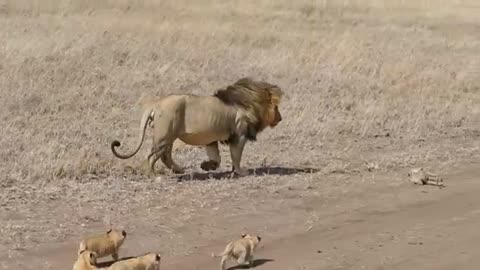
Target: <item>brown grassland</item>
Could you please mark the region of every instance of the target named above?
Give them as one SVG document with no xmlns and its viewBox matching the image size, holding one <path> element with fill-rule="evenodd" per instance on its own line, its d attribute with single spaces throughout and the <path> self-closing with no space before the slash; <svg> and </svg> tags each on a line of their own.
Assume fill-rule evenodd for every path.
<svg viewBox="0 0 480 270">
<path fill-rule="evenodd" d="M 344 197 L 361 198 L 372 196 L 380 188 L 403 187 L 405 171 L 413 166 L 427 166 L 443 174 L 461 163 L 480 159 L 480 4 L 476 1 L 407 0 L 377 1 L 259 0 L 255 1 L 185 0 L 158 1 L 152 0 L 0 0 L 0 92 L 1 130 L 0 143 L 0 269 L 71 269 L 80 237 L 111 226 L 125 228 L 129 233 L 122 256 L 150 250 L 160 250 L 167 270 L 169 262 L 211 247 L 219 251 L 228 239 L 248 230 L 264 234 L 267 242 L 285 233 L 321 226 L 322 214 L 335 214 L 334 204 L 343 198 L 343 211 L 355 211 L 368 199 L 347 202 Z M 187 174 L 148 178 L 135 170 L 149 153 L 150 136 L 136 157 L 125 161 L 116 159 L 109 149 L 113 139 L 122 140 L 122 151 L 133 149 L 138 131 L 141 98 L 177 93 L 210 94 L 245 75 L 281 86 L 285 94 L 280 109 L 284 120 L 274 129 L 268 129 L 259 135 L 257 142 L 247 144 L 241 164 L 256 171 L 250 176 L 232 179 L 221 173 L 229 170 L 231 162 L 227 147 L 221 147 L 222 165 L 218 172 L 207 174 L 198 166 L 206 157 L 204 150 L 196 147 L 179 147 L 173 154 L 174 159 L 187 168 Z M 335 262 L 325 261 L 320 266 L 345 267 L 349 262 L 338 254 Z M 378 170 L 365 170 L 365 163 L 378 163 Z M 318 168 L 315 173 L 295 171 L 303 167 Z M 30 256 L 28 265 L 20 260 Z"/>
</svg>

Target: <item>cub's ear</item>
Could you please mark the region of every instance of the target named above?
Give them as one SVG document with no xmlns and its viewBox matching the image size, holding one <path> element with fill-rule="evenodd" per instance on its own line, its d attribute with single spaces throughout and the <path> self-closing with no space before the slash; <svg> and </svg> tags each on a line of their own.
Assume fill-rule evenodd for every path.
<svg viewBox="0 0 480 270">
<path fill-rule="evenodd" d="M 241 235 L 242 239 L 243 238 L 247 235 L 244 233 L 242 234 Z"/>
<path fill-rule="evenodd" d="M 261 241 L 262 237 L 259 235 L 258 234 L 257 238 L 259 242 Z"/>
<path fill-rule="evenodd" d="M 159 254 L 156 254 L 155 259 L 156 261 L 160 261 L 160 259 L 161 259 Z"/>
<path fill-rule="evenodd" d="M 112 229 L 110 229 L 105 233 L 108 234 L 112 232 Z"/>
<path fill-rule="evenodd" d="M 97 263 L 97 253 L 95 252 L 90 252 L 89 256 L 90 264 L 92 265 L 96 265 Z"/>
<path fill-rule="evenodd" d="M 125 230 L 122 230 L 122 236 L 125 237 L 126 237 L 127 233 Z"/>
</svg>

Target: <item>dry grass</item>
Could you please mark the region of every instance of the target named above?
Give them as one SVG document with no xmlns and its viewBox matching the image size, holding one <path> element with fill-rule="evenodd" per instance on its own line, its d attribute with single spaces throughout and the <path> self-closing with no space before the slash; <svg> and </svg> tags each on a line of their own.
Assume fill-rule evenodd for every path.
<svg viewBox="0 0 480 270">
<path fill-rule="evenodd" d="M 165 217 L 169 229 L 201 214 L 203 207 L 214 207 L 226 197 L 233 203 L 245 198 L 229 191 L 233 188 L 243 190 L 252 198 L 267 191 L 266 201 L 288 200 L 288 196 L 298 196 L 297 190 L 289 191 L 290 185 L 323 188 L 319 191 L 307 191 L 316 196 L 333 196 L 333 191 L 346 192 L 346 182 L 332 182 L 328 190 L 317 176 L 292 175 L 285 182 L 278 182 L 279 176 L 264 176 L 260 184 L 255 177 L 247 177 L 242 182 L 222 181 L 201 185 L 195 181 L 186 184 L 158 183 L 151 188 L 151 181 L 124 170 L 124 164 L 137 164 L 144 160 L 147 146 L 131 161 L 122 162 L 112 157 L 109 144 L 116 137 L 132 148 L 138 130 L 139 112 L 138 101 L 142 96 L 186 92 L 205 95 L 244 76 L 266 80 L 282 87 L 286 94 L 281 110 L 284 120 L 275 130 L 268 130 L 259 136 L 259 141 L 246 147 L 244 165 L 257 168 L 265 160 L 266 165 L 298 167 L 307 165 L 322 168 L 322 172 L 353 173 L 366 161 L 375 161 L 384 170 L 432 161 L 453 162 L 478 152 L 480 117 L 480 24 L 478 4 L 474 1 L 391 1 L 382 5 L 373 1 L 218 1 L 214 0 L 182 1 L 125 0 L 121 1 L 65 0 L 2 0 L 0 4 L 0 75 L 1 148 L 0 220 L 10 220 L 3 232 L 5 244 L 24 245 L 29 232 L 40 231 L 54 235 L 60 241 L 83 223 L 126 223 L 128 211 L 146 211 L 145 204 L 154 207 L 156 197 L 163 198 L 152 211 L 159 218 Z M 199 170 L 199 162 L 206 157 L 202 150 L 188 148 L 176 152 L 174 158 L 191 170 Z M 106 214 L 98 210 L 114 203 L 118 212 Z M 243 207 L 264 207 L 269 205 L 252 199 Z M 222 171 L 226 169 L 231 160 L 224 147 Z M 51 219 L 62 226 L 48 232 Z M 167 209 L 176 209 L 182 213 L 174 218 Z M 14 207 L 16 203 L 27 206 L 20 212 Z M 66 208 L 69 214 L 56 215 Z M 153 214 L 145 212 L 145 220 Z"/>
<path fill-rule="evenodd" d="M 289 162 L 276 154 L 289 152 L 299 162 L 314 161 L 323 145 L 347 137 L 364 138 L 388 133 L 396 141 L 447 137 L 472 128 L 478 131 L 480 66 L 476 11 L 464 4 L 446 6 L 438 1 L 430 1 L 419 4 L 414 1 L 393 2 L 386 6 L 364 2 L 303 1 L 290 4 L 286 1 L 235 2 L 207 1 L 157 3 L 153 1 L 6 1 L 0 18 L 1 60 L 0 85 L 3 121 L 1 155 L 5 158 L 2 173 L 9 182 L 23 181 L 32 182 L 61 178 L 77 178 L 86 174 L 109 173 L 114 163 L 108 145 L 112 139 L 136 135 L 138 122 L 137 101 L 142 95 L 155 95 L 178 92 L 209 94 L 215 89 L 246 75 L 276 83 L 285 89 L 287 96 L 282 108 L 285 120 L 274 132 L 268 131 L 256 146 L 261 154 L 279 163 Z M 191 166 L 197 166 L 198 150 L 181 160 Z M 268 145 L 285 143 L 282 152 L 267 152 Z"/>
</svg>

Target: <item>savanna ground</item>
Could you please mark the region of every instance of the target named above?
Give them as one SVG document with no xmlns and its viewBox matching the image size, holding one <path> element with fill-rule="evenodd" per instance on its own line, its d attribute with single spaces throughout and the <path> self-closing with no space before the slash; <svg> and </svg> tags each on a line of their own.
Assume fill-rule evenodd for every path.
<svg viewBox="0 0 480 270">
<path fill-rule="evenodd" d="M 480 172 L 480 5 L 474 1 L 350 1 L 290 1 L 284 0 L 232 1 L 200 0 L 154 1 L 0 0 L 0 92 L 1 112 L 0 269 L 71 269 L 80 237 L 116 226 L 129 232 L 120 256 L 132 256 L 155 250 L 162 254 L 162 269 L 213 269 L 220 261 L 209 258 L 211 251 L 220 252 L 226 243 L 246 231 L 263 235 L 263 243 L 259 251 L 257 269 L 476 269 L 480 255 L 478 176 Z M 286 94 L 280 109 L 284 120 L 274 129 L 268 129 L 244 150 L 243 164 L 254 171 L 251 176 L 232 179 L 221 173 L 230 170 L 230 158 L 227 147 L 222 147 L 222 165 L 218 172 L 206 174 L 198 167 L 207 155 L 197 147 L 179 147 L 173 157 L 187 168 L 187 174 L 148 178 L 136 170 L 149 151 L 150 137 L 136 157 L 126 161 L 114 159 L 109 146 L 114 138 L 123 141 L 123 151 L 133 149 L 138 130 L 141 98 L 176 93 L 210 94 L 245 75 L 280 85 Z M 405 179 L 408 169 L 421 165 L 444 176 L 447 188 L 413 186 Z M 364 163 L 379 164 L 377 169 L 367 170 Z M 297 170 L 305 167 L 319 169 L 310 173 Z"/>
</svg>

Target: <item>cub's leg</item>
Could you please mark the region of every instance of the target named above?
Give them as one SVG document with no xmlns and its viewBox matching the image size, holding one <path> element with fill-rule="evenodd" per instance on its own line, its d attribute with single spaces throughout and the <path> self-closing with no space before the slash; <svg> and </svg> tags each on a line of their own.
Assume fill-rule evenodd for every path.
<svg viewBox="0 0 480 270">
<path fill-rule="evenodd" d="M 219 168 L 221 161 L 221 157 L 219 152 L 218 143 L 219 142 L 214 142 L 205 146 L 206 152 L 209 159 L 210 160 L 202 162 L 200 167 L 205 171 L 215 170 Z"/>
<path fill-rule="evenodd" d="M 252 268 L 254 265 L 254 257 L 252 253 L 249 257 L 248 262 L 249 267 Z"/>
<path fill-rule="evenodd" d="M 116 252 L 112 254 L 112 257 L 114 261 L 117 261 L 118 259 L 118 253 Z"/>
<path fill-rule="evenodd" d="M 228 256 L 229 255 L 224 255 L 223 257 L 222 255 L 221 264 L 221 270 L 225 270 L 226 260 L 227 262 Z"/>
</svg>

